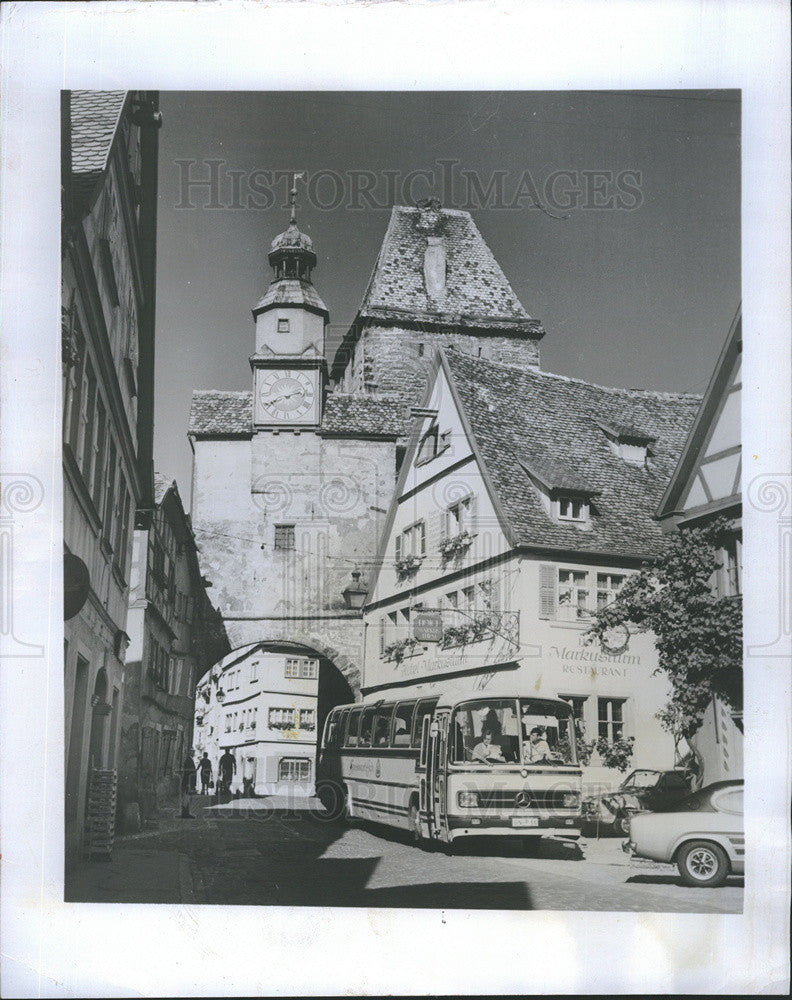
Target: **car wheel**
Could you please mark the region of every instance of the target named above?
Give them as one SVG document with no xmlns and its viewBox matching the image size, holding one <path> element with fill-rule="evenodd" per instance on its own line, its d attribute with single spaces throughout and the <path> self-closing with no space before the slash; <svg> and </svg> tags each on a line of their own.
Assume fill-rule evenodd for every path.
<svg viewBox="0 0 792 1000">
<path fill-rule="evenodd" d="M 692 841 L 681 848 L 678 854 L 677 866 L 683 881 L 686 885 L 700 887 L 715 887 L 723 885 L 729 872 L 729 864 L 725 853 L 721 847 L 715 843 L 704 841 Z"/>
<path fill-rule="evenodd" d="M 632 813 L 628 811 L 624 811 L 617 816 L 614 822 L 614 829 L 616 832 L 625 836 L 629 836 L 630 828 L 630 821 Z"/>
</svg>

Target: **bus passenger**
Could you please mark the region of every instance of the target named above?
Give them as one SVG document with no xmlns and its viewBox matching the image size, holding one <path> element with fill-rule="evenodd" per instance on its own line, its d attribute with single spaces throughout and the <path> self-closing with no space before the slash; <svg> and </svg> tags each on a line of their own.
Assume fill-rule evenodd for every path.
<svg viewBox="0 0 792 1000">
<path fill-rule="evenodd" d="M 472 756 L 476 759 L 489 762 L 490 761 L 505 762 L 500 746 L 493 743 L 492 739 L 492 735 L 489 730 L 485 730 L 482 734 L 482 740 L 472 749 Z"/>
<path fill-rule="evenodd" d="M 530 763 L 536 762 L 542 760 L 547 760 L 554 759 L 547 741 L 545 730 L 538 726 L 536 726 L 531 729 L 529 736 L 529 741 L 524 747 L 524 761 Z"/>
</svg>

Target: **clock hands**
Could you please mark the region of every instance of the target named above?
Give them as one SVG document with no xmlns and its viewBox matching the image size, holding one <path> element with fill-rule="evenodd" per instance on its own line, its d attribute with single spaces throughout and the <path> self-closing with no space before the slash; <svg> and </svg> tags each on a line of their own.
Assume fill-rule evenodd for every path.
<svg viewBox="0 0 792 1000">
<path fill-rule="evenodd" d="M 273 404 L 290 398 L 296 395 L 304 395 L 304 390 L 296 390 L 290 393 L 282 394 L 276 397 L 271 397 L 265 401 L 267 405 Z"/>
</svg>

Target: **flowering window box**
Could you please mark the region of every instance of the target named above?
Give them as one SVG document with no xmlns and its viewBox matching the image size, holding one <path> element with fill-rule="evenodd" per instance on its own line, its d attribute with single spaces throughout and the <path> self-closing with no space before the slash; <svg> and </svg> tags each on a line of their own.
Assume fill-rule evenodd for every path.
<svg viewBox="0 0 792 1000">
<path fill-rule="evenodd" d="M 440 542 L 439 547 L 441 555 L 444 561 L 448 561 L 457 558 L 465 553 L 473 543 L 474 535 L 467 530 L 464 530 L 455 536 L 443 538 Z"/>
<path fill-rule="evenodd" d="M 394 564 L 398 577 L 402 578 L 413 574 L 419 569 L 423 561 L 421 557 L 410 554 L 401 559 L 397 559 Z"/>
</svg>

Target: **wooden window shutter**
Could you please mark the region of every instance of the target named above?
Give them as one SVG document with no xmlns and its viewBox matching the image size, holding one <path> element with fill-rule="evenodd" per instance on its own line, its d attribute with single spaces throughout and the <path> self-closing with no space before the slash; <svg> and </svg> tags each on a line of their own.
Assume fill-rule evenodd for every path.
<svg viewBox="0 0 792 1000">
<path fill-rule="evenodd" d="M 475 493 L 470 496 L 470 532 L 473 534 L 477 533 L 478 527 L 478 497 Z"/>
<path fill-rule="evenodd" d="M 420 534 L 419 555 L 424 558 L 426 554 L 426 525 L 424 521 L 420 521 L 418 527 Z"/>
<path fill-rule="evenodd" d="M 449 537 L 449 511 L 445 510 L 440 513 L 440 529 L 441 539 L 445 539 Z"/>
<path fill-rule="evenodd" d="M 402 535 L 397 533 L 395 540 L 395 557 L 396 561 L 400 560 L 402 556 Z"/>
<path fill-rule="evenodd" d="M 385 647 L 386 623 L 385 616 L 381 616 L 379 623 L 379 654 L 381 658 L 384 654 Z"/>
<path fill-rule="evenodd" d="M 540 570 L 540 600 L 539 617 L 545 619 L 554 619 L 556 616 L 556 577 L 557 571 L 555 566 L 551 564 L 541 564 L 539 568 Z"/>
</svg>

